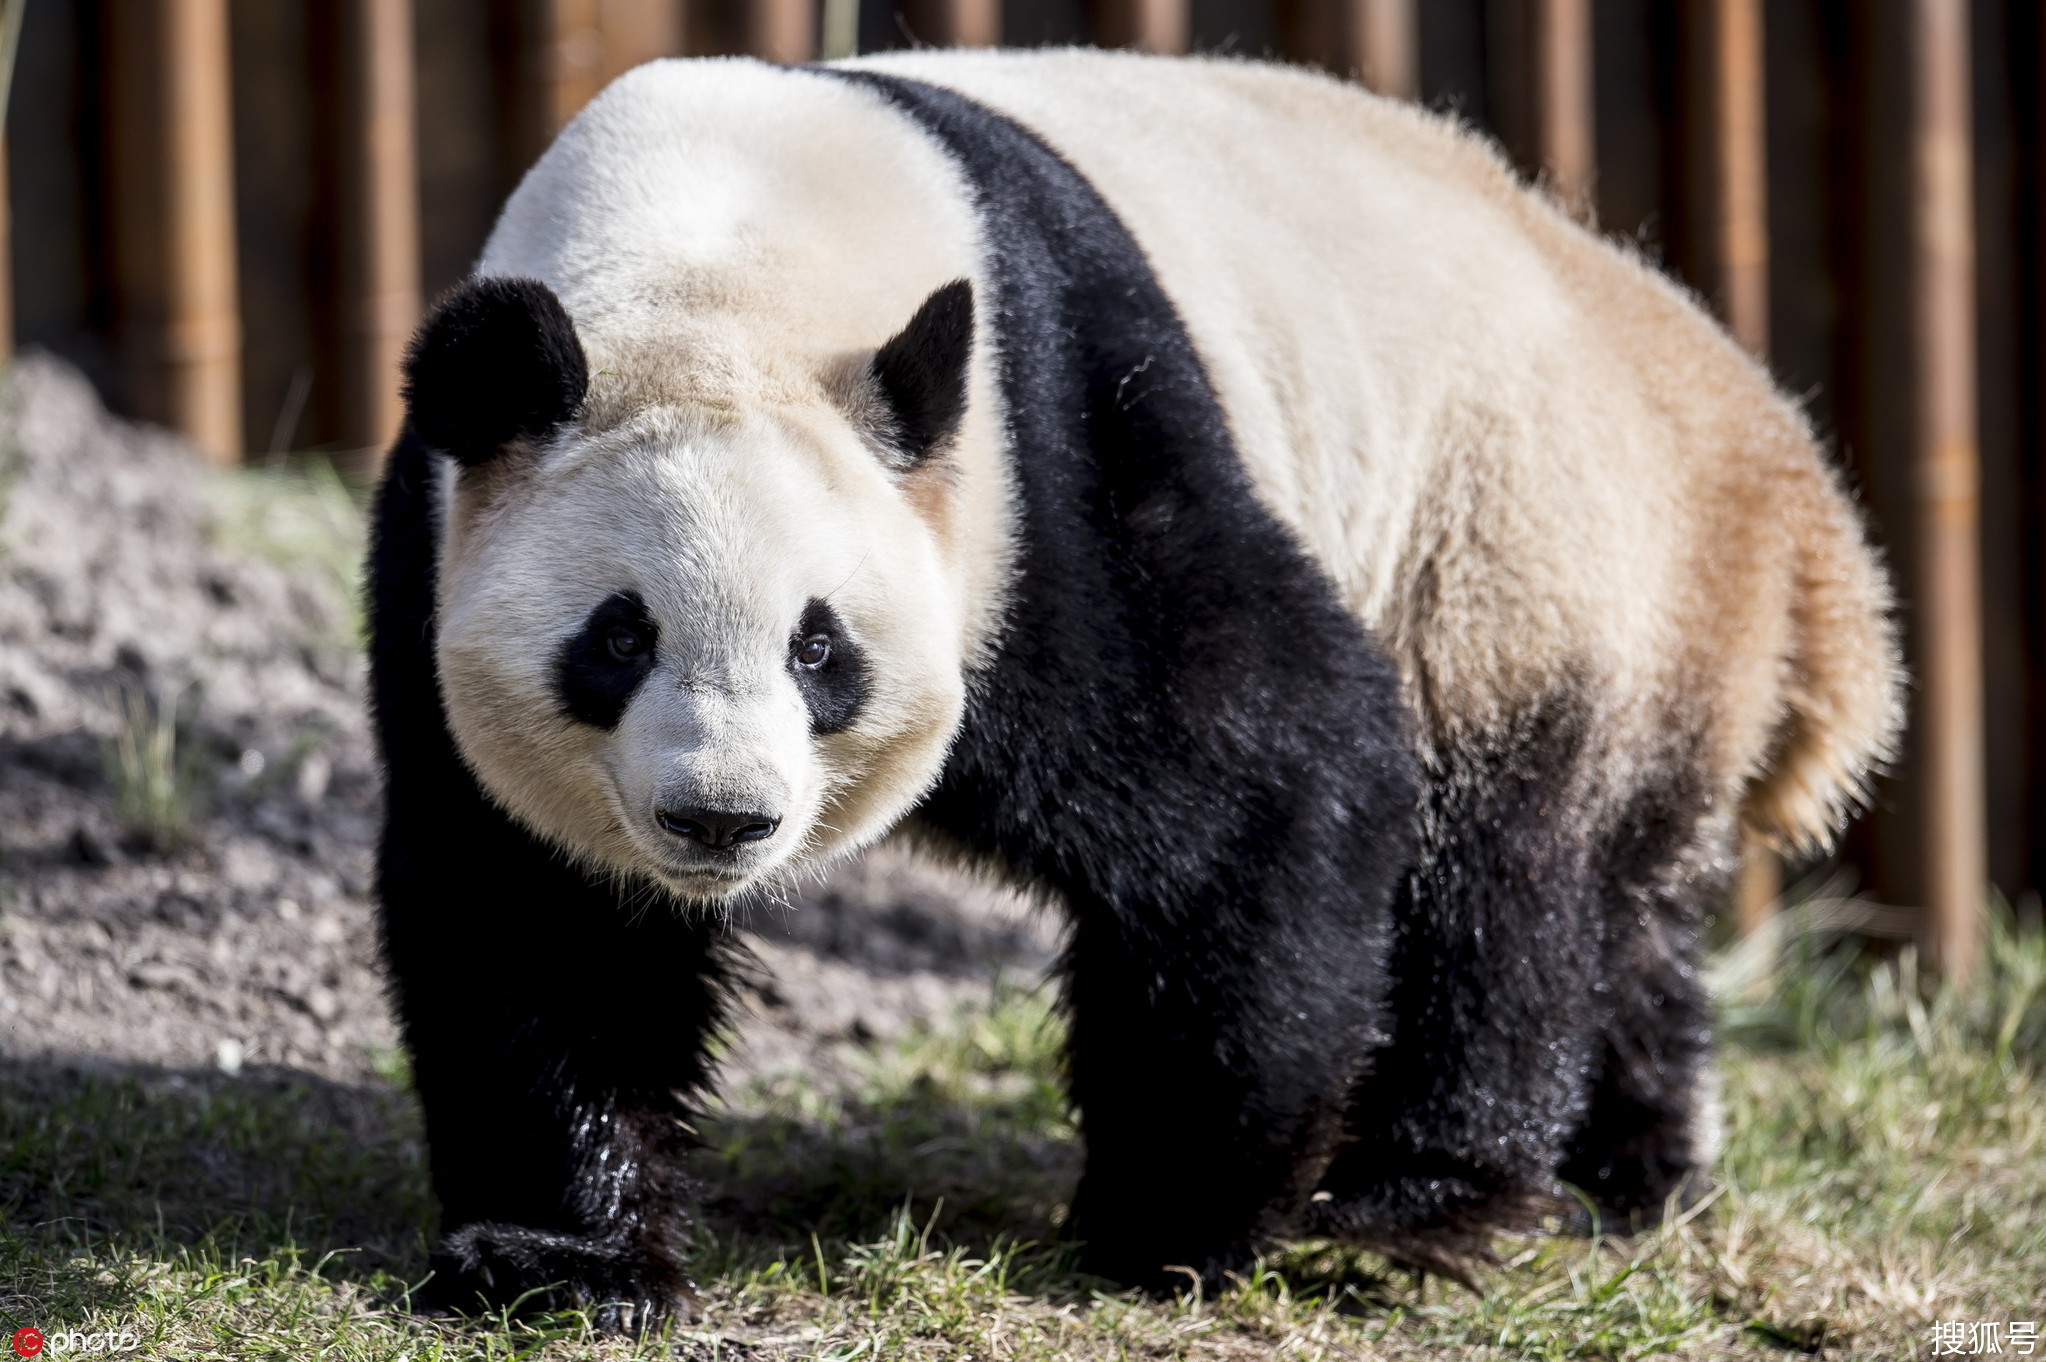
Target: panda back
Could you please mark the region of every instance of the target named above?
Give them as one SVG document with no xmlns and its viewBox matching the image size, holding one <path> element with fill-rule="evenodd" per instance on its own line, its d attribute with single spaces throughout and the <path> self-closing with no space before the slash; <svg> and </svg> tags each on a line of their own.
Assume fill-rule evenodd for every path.
<svg viewBox="0 0 2046 1362">
<path fill-rule="evenodd" d="M 1613 752 L 1688 744 L 1721 796 L 1762 775 L 1772 750 L 1805 753 L 1780 824 L 1821 827 L 1895 733 L 1897 677 L 1886 584 L 1800 414 L 1692 300 L 1639 260 L 1583 230 L 1454 122 L 1310 73 L 1256 63 L 1072 51 L 977 53 L 896 53 L 844 65 L 948 88 L 1031 131 L 1075 169 L 1133 239 L 1194 346 L 1252 490 L 1392 653 L 1431 742 L 1498 728 L 1565 692 Z M 510 201 L 478 268 L 545 279 L 577 321 L 594 369 L 628 375 L 592 389 L 592 407 L 684 398 L 705 379 L 775 397 L 823 351 L 873 348 L 932 290 L 956 277 L 986 282 L 984 206 L 939 141 L 862 82 L 748 61 L 657 62 L 616 82 L 566 130 Z M 975 630 L 994 629 L 1016 516 L 1008 428 L 992 364 L 978 363 L 959 452 L 968 469 Z M 982 316 L 980 354 L 1000 354 L 1002 318 Z M 760 356 L 801 356 L 792 380 Z"/>
<path fill-rule="evenodd" d="M 1776 761 L 1779 775 L 1749 803 L 1756 821 L 1794 840 L 1823 840 L 1897 730 L 1899 679 L 1886 580 L 1801 413 L 1690 296 L 1630 252 L 1583 229 L 1538 189 L 1520 183 L 1493 147 L 1451 120 L 1317 74 L 1261 63 L 1064 50 L 1029 53 L 904 52 L 854 63 L 951 88 L 1030 127 L 1079 170 L 1128 228 L 1193 338 L 1256 491 L 1393 652 L 1432 745 L 1466 746 L 1559 702 L 1582 713 L 1622 784 L 1675 760 L 1699 767 L 1708 800 L 1727 808 Z"/>
</svg>

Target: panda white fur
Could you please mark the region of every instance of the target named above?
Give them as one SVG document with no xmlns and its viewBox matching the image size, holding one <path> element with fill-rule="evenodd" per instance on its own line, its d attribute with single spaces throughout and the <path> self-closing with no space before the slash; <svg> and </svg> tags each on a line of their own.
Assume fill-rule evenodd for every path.
<svg viewBox="0 0 2046 1362">
<path fill-rule="evenodd" d="M 512 196 L 475 272 L 423 328 L 407 367 L 411 419 L 385 476 L 373 554 L 374 690 L 390 800 L 380 868 L 385 940 L 426 1116 L 445 1231 L 437 1285 L 458 1303 L 550 1286 L 621 1321 L 688 1303 L 685 1134 L 734 961 L 710 903 L 794 876 L 902 827 L 1064 903 L 1072 1085 L 1088 1149 L 1071 1221 L 1089 1267 L 1124 1282 L 1169 1285 L 1179 1264 L 1215 1277 L 1285 1232 L 1333 1233 L 1468 1279 L 1494 1231 L 1531 1225 L 1576 1184 L 1610 1215 L 1651 1217 L 1708 1170 L 1707 1016 L 1694 962 L 1701 915 L 1727 890 L 1740 823 L 1801 849 L 1825 844 L 1897 732 L 1900 680 L 1884 579 L 1800 414 L 1685 295 L 1518 184 L 1493 151 L 1447 121 L 1316 76 L 1257 64 L 1100 54 L 920 53 L 807 69 L 731 61 L 658 62 L 621 78 L 572 123 Z"/>
</svg>

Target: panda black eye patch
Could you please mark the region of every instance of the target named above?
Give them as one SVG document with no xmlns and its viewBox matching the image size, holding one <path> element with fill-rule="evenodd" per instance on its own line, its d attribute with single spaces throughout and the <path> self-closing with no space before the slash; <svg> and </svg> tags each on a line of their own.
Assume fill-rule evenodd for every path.
<svg viewBox="0 0 2046 1362">
<path fill-rule="evenodd" d="M 825 734 L 843 731 L 855 720 L 867 696 L 867 669 L 862 653 L 830 605 L 821 599 L 812 599 L 789 638 L 787 665 L 810 714 L 813 733 Z"/>
<path fill-rule="evenodd" d="M 578 721 L 605 729 L 615 728 L 629 702 L 654 665 L 659 630 L 637 593 L 618 591 L 593 608 L 582 627 L 563 644 L 555 668 L 555 683 L 562 713 Z"/>
</svg>

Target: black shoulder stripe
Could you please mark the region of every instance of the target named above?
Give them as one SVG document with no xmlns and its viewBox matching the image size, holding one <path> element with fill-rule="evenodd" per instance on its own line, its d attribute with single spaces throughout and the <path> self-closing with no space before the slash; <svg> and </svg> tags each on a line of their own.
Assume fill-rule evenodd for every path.
<svg viewBox="0 0 2046 1362">
<path fill-rule="evenodd" d="M 1002 389 L 1017 463 L 1019 560 L 1001 645 L 923 818 L 1076 898 L 1170 913 L 1212 895 L 1252 901 L 1272 892 L 1244 881 L 1273 871 L 1270 850 L 1328 818 L 1369 826 L 1405 816 L 1415 780 L 1404 711 L 1391 663 L 1294 538 L 1257 499 L 1195 346 L 1138 244 L 1087 179 L 1032 132 L 966 97 L 921 82 L 862 70 L 826 70 L 879 93 L 937 139 L 961 169 L 977 199 Z M 1401 856 L 1408 831 L 1389 826 L 1382 849 Z M 1325 796 L 1333 802 L 1303 819 L 1301 805 Z"/>
</svg>

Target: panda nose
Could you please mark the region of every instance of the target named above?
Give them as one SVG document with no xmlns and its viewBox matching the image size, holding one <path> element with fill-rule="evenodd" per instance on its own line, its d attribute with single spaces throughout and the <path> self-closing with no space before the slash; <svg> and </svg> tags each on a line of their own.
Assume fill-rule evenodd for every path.
<svg viewBox="0 0 2046 1362">
<path fill-rule="evenodd" d="M 778 828 L 779 818 L 759 813 L 697 808 L 656 810 L 656 820 L 665 831 L 688 839 L 715 850 L 726 850 L 738 844 L 764 840 L 772 836 Z"/>
</svg>

